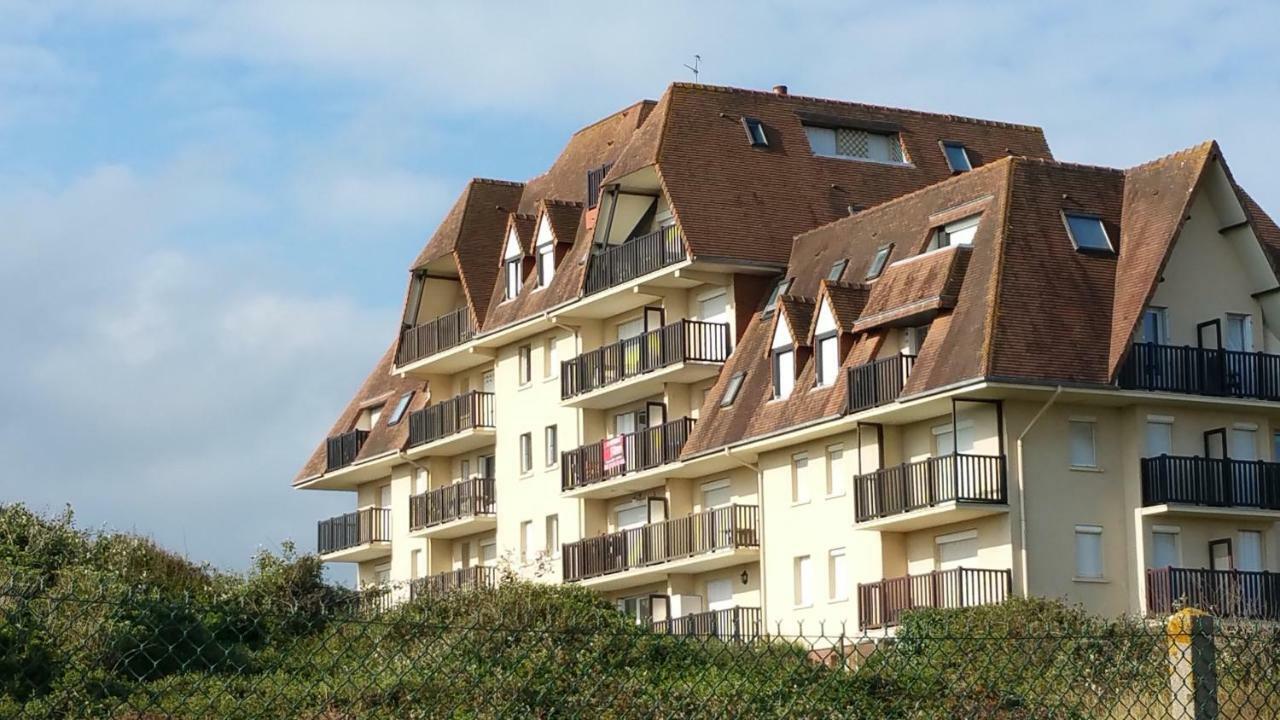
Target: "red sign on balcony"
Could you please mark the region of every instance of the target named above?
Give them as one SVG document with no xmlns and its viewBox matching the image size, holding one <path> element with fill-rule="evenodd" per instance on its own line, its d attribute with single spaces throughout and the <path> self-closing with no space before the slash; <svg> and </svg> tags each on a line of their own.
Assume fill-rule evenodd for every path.
<svg viewBox="0 0 1280 720">
<path fill-rule="evenodd" d="M 608 438 L 604 441 L 602 450 L 603 458 L 603 468 L 606 472 L 623 468 L 626 462 L 625 455 L 625 437 L 622 435 L 612 437 Z"/>
</svg>

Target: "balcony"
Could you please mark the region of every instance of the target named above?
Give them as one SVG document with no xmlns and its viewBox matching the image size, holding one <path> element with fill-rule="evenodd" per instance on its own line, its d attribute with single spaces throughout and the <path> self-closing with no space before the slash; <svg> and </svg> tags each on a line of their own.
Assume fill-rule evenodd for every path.
<svg viewBox="0 0 1280 720">
<path fill-rule="evenodd" d="M 369 430 L 352 430 L 342 434 L 328 438 L 326 444 L 326 472 L 331 472 L 352 464 L 369 435 Z"/>
<path fill-rule="evenodd" d="M 475 330 L 471 314 L 467 307 L 462 307 L 434 319 L 426 323 L 405 329 L 402 334 L 397 356 L 397 366 L 403 366 L 428 357 L 466 342 L 474 336 Z"/>
<path fill-rule="evenodd" d="M 669 619 L 652 621 L 650 627 L 653 633 L 678 636 L 713 637 L 726 641 L 743 642 L 759 639 L 763 633 L 763 623 L 761 609 L 749 607 L 735 607 L 728 609 L 702 612 Z"/>
<path fill-rule="evenodd" d="M 437 598 L 456 591 L 472 591 L 480 589 L 496 587 L 498 576 L 497 568 L 486 566 L 473 566 L 465 568 L 443 572 L 411 581 L 410 586 L 410 601 L 431 597 Z"/>
<path fill-rule="evenodd" d="M 566 406 L 597 409 L 617 406 L 660 393 L 665 383 L 688 383 L 714 377 L 719 371 L 730 352 L 729 324 L 682 320 L 664 327 L 606 345 L 563 362 L 561 376 L 561 394 Z"/>
<path fill-rule="evenodd" d="M 493 443 L 495 430 L 494 405 L 494 393 L 471 391 L 411 413 L 409 417 L 409 457 L 414 458 L 426 455 L 449 456 L 471 451 Z"/>
<path fill-rule="evenodd" d="M 495 510 L 495 479 L 476 477 L 409 497 L 410 534 L 419 537 L 453 538 L 493 529 L 496 525 Z"/>
<path fill-rule="evenodd" d="M 391 527 L 391 508 L 368 507 L 318 522 L 317 550 L 325 561 L 350 562 L 359 562 L 385 556 L 390 554 Z"/>
<path fill-rule="evenodd" d="M 865 529 L 903 532 L 1007 512 L 1007 482 L 1005 456 L 950 454 L 886 468 L 854 478 L 855 492 L 855 521 Z"/>
<path fill-rule="evenodd" d="M 576 581 L 600 590 L 611 590 L 660 580 L 671 572 L 690 573 L 703 572 L 757 560 L 759 556 L 759 514 L 757 506 L 731 505 L 695 514 L 590 538 L 563 545 L 563 578 L 568 582 Z"/>
<path fill-rule="evenodd" d="M 1147 514 L 1170 513 L 1221 515 L 1271 515 L 1280 510 L 1280 463 L 1163 455 L 1141 460 L 1141 472 L 1143 505 Z"/>
<path fill-rule="evenodd" d="M 998 604 L 1007 600 L 1012 593 L 1012 576 L 1009 570 L 954 568 L 917 575 L 909 575 L 858 585 L 859 628 L 863 630 L 880 629 L 898 625 L 903 612 L 918 609 L 953 609 Z"/>
<path fill-rule="evenodd" d="M 1153 616 L 1166 616 L 1184 607 L 1194 607 L 1224 618 L 1280 621 L 1280 574 L 1268 572 L 1225 571 L 1166 567 L 1146 570 L 1147 610 Z"/>
<path fill-rule="evenodd" d="M 676 461 L 696 421 L 686 417 L 657 426 L 609 438 L 562 453 L 561 471 L 562 491 L 569 497 L 607 498 L 659 486 L 664 482 L 663 467 Z"/>
<path fill-rule="evenodd" d="M 1126 389 L 1220 397 L 1246 398 L 1273 401 L 1280 400 L 1280 355 L 1142 343 L 1135 343 L 1121 368 L 1117 381 L 1119 388 Z"/>
<path fill-rule="evenodd" d="M 682 233 L 677 226 L 669 226 L 635 238 L 590 256 L 586 274 L 584 295 L 592 295 L 641 277 L 681 262 L 687 258 Z"/>
<path fill-rule="evenodd" d="M 904 386 L 916 359 L 914 355 L 898 354 L 848 369 L 848 388 L 847 411 L 850 414 L 877 407 L 896 401 Z"/>
</svg>

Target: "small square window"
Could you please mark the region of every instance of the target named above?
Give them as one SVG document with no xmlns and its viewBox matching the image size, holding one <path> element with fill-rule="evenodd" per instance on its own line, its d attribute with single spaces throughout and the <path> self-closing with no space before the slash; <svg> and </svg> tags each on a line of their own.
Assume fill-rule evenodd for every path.
<svg viewBox="0 0 1280 720">
<path fill-rule="evenodd" d="M 1095 216 L 1069 213 L 1064 213 L 1064 218 L 1069 236 L 1077 250 L 1110 252 L 1114 251 L 1103 223 L 1101 219 Z"/>
<path fill-rule="evenodd" d="M 387 425 L 392 427 L 401 421 L 406 410 L 415 392 L 411 391 L 402 395 L 393 409 L 392 413 L 389 415 Z"/>
<path fill-rule="evenodd" d="M 957 142 L 950 142 L 944 141 L 942 144 L 943 151 L 949 167 L 953 173 L 967 172 L 973 168 L 964 145 Z"/>
<path fill-rule="evenodd" d="M 866 274 L 865 279 L 870 280 L 879 277 L 882 273 L 893 248 L 892 243 L 878 248 L 871 264 Z"/>
<path fill-rule="evenodd" d="M 845 270 L 849 262 L 849 259 L 841 259 L 834 263 L 827 277 L 827 281 L 839 281 Z"/>
<path fill-rule="evenodd" d="M 731 376 L 728 382 L 720 402 L 720 407 L 729 407 L 734 403 L 739 392 L 745 376 L 745 372 L 738 372 Z"/>
<path fill-rule="evenodd" d="M 768 147 L 768 139 L 762 122 L 755 118 L 747 117 L 743 117 L 742 122 L 749 139 L 750 145 L 754 147 Z"/>
</svg>

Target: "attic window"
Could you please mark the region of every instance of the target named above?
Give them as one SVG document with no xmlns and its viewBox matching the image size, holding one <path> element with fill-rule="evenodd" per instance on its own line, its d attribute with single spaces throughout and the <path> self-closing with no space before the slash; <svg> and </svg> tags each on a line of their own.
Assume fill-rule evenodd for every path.
<svg viewBox="0 0 1280 720">
<path fill-rule="evenodd" d="M 413 390 L 405 393 L 400 397 L 388 418 L 387 425 L 392 427 L 401 421 L 408 406 L 414 394 Z"/>
<path fill-rule="evenodd" d="M 536 256 L 537 288 L 543 288 L 548 287 L 554 277 L 555 269 L 554 239 L 547 216 L 544 214 L 540 221 L 537 238 Z"/>
<path fill-rule="evenodd" d="M 768 141 L 764 126 L 761 121 L 755 118 L 747 117 L 742 117 L 742 123 L 748 136 L 751 147 L 768 147 Z"/>
<path fill-rule="evenodd" d="M 942 148 L 950 170 L 954 173 L 966 172 L 972 169 L 972 165 L 964 145 L 957 142 L 942 141 Z"/>
<path fill-rule="evenodd" d="M 882 273 L 892 250 L 893 246 L 891 243 L 878 248 L 871 264 L 868 269 L 864 279 L 869 280 L 879 277 Z"/>
<path fill-rule="evenodd" d="M 827 280 L 832 282 L 839 281 L 845 270 L 849 262 L 849 259 L 840 259 L 834 263 L 827 277 Z"/>
<path fill-rule="evenodd" d="M 605 164 L 587 171 L 586 184 L 586 205 L 587 209 L 595 208 L 598 204 L 604 180 L 612 166 L 612 163 L 605 163 Z"/>
<path fill-rule="evenodd" d="M 813 153 L 819 156 L 856 159 L 895 164 L 905 164 L 904 155 L 899 134 L 893 131 L 879 131 L 847 127 L 831 127 L 805 124 L 804 128 Z"/>
<path fill-rule="evenodd" d="M 1113 252 L 1114 249 L 1101 219 L 1096 216 L 1070 213 L 1064 213 L 1064 219 L 1069 235 L 1076 249 L 1082 251 L 1094 251 Z"/>
<path fill-rule="evenodd" d="M 504 254 L 505 292 L 505 299 L 509 300 L 515 298 L 519 293 L 521 286 L 521 266 L 523 254 L 515 229 L 511 228 Z"/>
<path fill-rule="evenodd" d="M 980 220 L 981 215 L 973 215 L 947 224 L 934 230 L 934 234 L 929 249 L 939 249 L 957 245 L 972 245 Z"/>
<path fill-rule="evenodd" d="M 745 371 L 740 371 L 730 377 L 719 404 L 722 408 L 731 406 L 735 401 L 745 377 Z"/>
<path fill-rule="evenodd" d="M 772 313 L 776 308 L 780 296 L 786 294 L 789 290 L 793 282 L 794 278 L 785 278 L 778 281 L 771 292 L 763 311 L 764 316 Z"/>
</svg>

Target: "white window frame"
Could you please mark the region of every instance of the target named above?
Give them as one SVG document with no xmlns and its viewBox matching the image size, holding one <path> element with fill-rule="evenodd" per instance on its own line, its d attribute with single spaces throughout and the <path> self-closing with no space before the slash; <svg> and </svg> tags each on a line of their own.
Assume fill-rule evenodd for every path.
<svg viewBox="0 0 1280 720">
<path fill-rule="evenodd" d="M 1095 471 L 1099 469 L 1097 439 L 1097 419 L 1090 417 L 1070 417 L 1068 421 L 1068 458 L 1070 468 L 1074 470 L 1084 470 Z M 1088 452 L 1091 457 L 1086 458 L 1076 457 L 1076 431 L 1087 427 L 1089 432 L 1088 443 Z"/>
<path fill-rule="evenodd" d="M 824 388 L 834 385 L 838 376 L 840 363 L 839 352 L 839 337 L 837 332 L 830 332 L 816 338 L 815 343 L 816 368 L 815 387 Z M 830 357 L 823 349 L 830 347 Z"/>
<path fill-rule="evenodd" d="M 532 380 L 532 345 L 523 345 L 518 347 L 517 352 L 518 380 L 518 386 L 523 387 L 529 385 Z"/>
<path fill-rule="evenodd" d="M 825 453 L 826 457 L 826 498 L 843 497 L 847 492 L 847 484 L 845 480 L 844 458 L 845 452 L 843 443 L 838 443 L 827 446 Z M 839 454 L 839 468 L 836 468 L 835 454 Z"/>
<path fill-rule="evenodd" d="M 1173 536 L 1174 540 L 1174 552 L 1175 556 L 1174 560 L 1173 567 L 1180 567 L 1182 564 L 1183 552 L 1180 526 L 1158 525 L 1151 526 L 1152 547 L 1152 551 L 1151 555 L 1153 568 L 1165 567 L 1156 563 L 1155 550 L 1156 546 L 1155 539 L 1156 534 Z"/>
<path fill-rule="evenodd" d="M 532 534 L 533 520 L 523 520 L 520 525 L 520 557 L 522 564 L 528 565 L 532 559 L 532 543 L 533 539 Z"/>
<path fill-rule="evenodd" d="M 560 553 L 559 528 L 559 519 L 558 514 L 551 514 L 546 516 L 544 520 L 545 552 L 548 557 L 558 557 Z"/>
<path fill-rule="evenodd" d="M 558 441 L 558 425 L 555 424 L 544 427 L 544 460 L 546 468 L 551 468 L 557 465 L 559 460 Z"/>
<path fill-rule="evenodd" d="M 795 389 L 795 351 L 790 345 L 784 348 L 776 349 L 772 351 L 773 379 L 773 400 L 781 400 L 790 396 Z"/>
<path fill-rule="evenodd" d="M 532 435 L 529 431 L 519 436 L 519 452 L 520 456 L 519 460 L 520 474 L 525 475 L 531 473 L 533 464 L 532 455 Z"/>
<path fill-rule="evenodd" d="M 812 559 L 810 555 L 801 555 L 793 558 L 793 598 L 794 606 L 798 609 L 812 607 L 813 603 L 812 566 Z"/>
<path fill-rule="evenodd" d="M 537 282 L 537 289 L 543 289 L 550 285 L 554 277 L 555 273 L 554 242 L 546 242 L 536 248 Z"/>
<path fill-rule="evenodd" d="M 1062 211 L 1062 221 L 1075 250 L 1081 252 L 1114 253 L 1115 249 L 1104 221 L 1098 216 L 1090 213 Z M 1106 243 L 1106 247 L 1086 246 L 1081 246 L 1071 226 L 1071 218 L 1096 222 Z"/>
<path fill-rule="evenodd" d="M 811 497 L 809 490 L 809 479 L 803 476 L 808 467 L 808 456 L 806 452 L 792 454 L 790 461 L 791 483 L 791 501 L 793 505 L 801 505 L 811 502 Z"/>
<path fill-rule="evenodd" d="M 1094 524 L 1076 524 L 1074 528 L 1074 544 L 1075 563 L 1073 580 L 1080 582 L 1096 582 L 1105 581 L 1106 577 L 1104 530 L 1102 526 Z M 1097 553 L 1097 574 L 1091 574 L 1082 572 L 1083 551 L 1091 545 L 1082 544 L 1082 539 L 1088 537 L 1096 537 L 1095 545 Z"/>
<path fill-rule="evenodd" d="M 828 602 L 837 603 L 849 600 L 850 596 L 849 569 L 846 547 L 838 547 L 828 551 Z"/>
<path fill-rule="evenodd" d="M 972 246 L 981 223 L 982 213 L 977 213 L 945 224 L 935 229 L 930 247 L 933 250 L 939 250 L 959 245 Z"/>
<path fill-rule="evenodd" d="M 1168 308 L 1163 306 L 1147 306 L 1143 311 L 1140 317 L 1137 333 L 1142 336 L 1141 342 L 1162 345 L 1169 345 Z M 1146 337 L 1144 329 L 1148 315 L 1155 318 L 1155 327 L 1158 337 L 1154 340 Z"/>
</svg>

